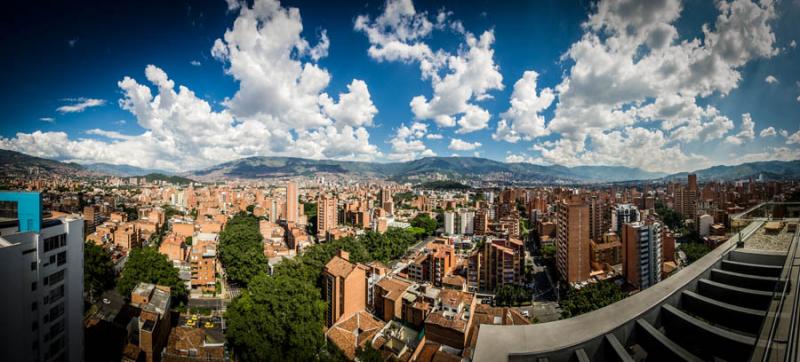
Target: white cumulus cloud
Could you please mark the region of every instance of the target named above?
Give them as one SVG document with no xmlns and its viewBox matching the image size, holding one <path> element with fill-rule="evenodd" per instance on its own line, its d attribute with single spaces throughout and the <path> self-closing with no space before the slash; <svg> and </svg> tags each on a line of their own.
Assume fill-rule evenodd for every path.
<svg viewBox="0 0 800 362">
<path fill-rule="evenodd" d="M 534 71 L 525 71 L 522 78 L 515 83 L 513 92 L 510 101 L 511 105 L 509 109 L 501 115 L 501 119 L 495 132 L 492 137 L 496 140 L 502 140 L 513 143 L 520 139 L 529 140 L 548 135 L 549 131 L 545 128 L 545 119 L 540 113 L 549 107 L 556 98 L 551 88 L 544 88 L 537 95 L 537 80 L 538 74 Z"/>
<path fill-rule="evenodd" d="M 791 144 L 789 145 L 796 144 L 800 144 L 800 131 L 799 131 L 787 136 L 786 144 Z"/>
<path fill-rule="evenodd" d="M 769 127 L 764 129 L 760 132 L 760 136 L 763 137 L 767 137 L 776 136 L 777 134 L 777 132 L 775 128 L 771 126 Z"/>
<path fill-rule="evenodd" d="M 674 24 L 684 10 L 679 0 L 647 1 L 622 0 L 601 0 L 584 26 L 585 33 L 562 57 L 572 63 L 561 83 L 555 87 L 557 98 L 554 116 L 545 129 L 559 137 L 555 142 L 533 145 L 547 162 L 573 164 L 594 164 L 599 163 L 639 166 L 651 170 L 678 170 L 680 164 L 694 168 L 705 158 L 684 152 L 683 143 L 721 139 L 734 128 L 733 123 L 712 106 L 700 106 L 697 101 L 715 94 L 725 96 L 737 87 L 742 77 L 740 69 L 751 60 L 772 57 L 778 54 L 771 24 L 777 16 L 774 3 L 770 1 L 755 3 L 749 0 L 720 1 L 716 3 L 719 13 L 713 24 L 703 25 L 701 38 L 682 39 Z M 731 142 L 743 142 L 754 138 L 752 119 L 747 115 L 738 134 L 726 138 Z M 645 140 L 651 140 L 634 153 L 648 157 L 640 159 L 609 145 L 608 140 L 615 140 L 625 144 L 638 144 Z M 500 124 L 497 133 L 512 138 L 508 124 Z M 652 129 L 653 122 L 660 129 Z"/>
<path fill-rule="evenodd" d="M 466 141 L 456 138 L 452 138 L 450 143 L 447 147 L 451 150 L 458 151 L 469 151 L 477 149 L 481 146 L 481 142 L 470 142 Z"/>
<path fill-rule="evenodd" d="M 738 145 L 743 143 L 746 141 L 755 139 L 755 123 L 749 113 L 742 114 L 742 124 L 740 128 L 740 132 L 734 135 L 728 136 L 726 139 L 727 142 Z"/>
<path fill-rule="evenodd" d="M 102 99 L 88 98 L 82 98 L 66 99 L 70 104 L 59 107 L 56 110 L 61 113 L 77 113 L 82 112 L 88 108 L 102 106 L 106 104 L 106 101 Z"/>
<path fill-rule="evenodd" d="M 435 152 L 428 148 L 422 140 L 428 131 L 428 125 L 423 123 L 415 122 L 408 126 L 402 125 L 396 130 L 394 136 L 388 141 L 391 145 L 392 152 L 387 155 L 388 159 L 400 161 L 408 161 L 423 157 L 436 156 Z"/>
<path fill-rule="evenodd" d="M 137 122 L 145 131 L 140 134 L 130 135 L 110 130 L 92 129 L 85 132 L 100 139 L 70 139 L 65 132 L 37 132 L 0 139 L 0 148 L 11 149 L 43 157 L 80 162 L 104 162 L 173 170 L 196 169 L 243 157 L 265 155 L 362 160 L 371 160 L 383 156 L 376 146 L 369 143 L 369 127 L 378 111 L 372 102 L 366 83 L 354 78 L 336 100 L 325 92 L 332 76 L 315 62 L 326 56 L 330 45 L 326 31 L 320 30 L 318 43 L 313 46 L 300 35 L 303 29 L 299 9 L 285 7 L 273 0 L 255 0 L 250 7 L 243 2 L 229 1 L 230 10 L 240 10 L 237 18 L 221 39 L 215 40 L 211 55 L 224 63 L 226 72 L 238 81 L 240 87 L 233 96 L 224 100 L 222 109 L 216 110 L 206 101 L 196 96 L 191 89 L 172 80 L 164 70 L 154 65 L 145 67 L 146 85 L 127 75 L 117 84 L 123 95 L 118 105 L 133 114 Z M 89 107 L 103 105 L 105 100 L 82 98 L 60 108 L 59 112 L 79 112 Z"/>
<path fill-rule="evenodd" d="M 416 120 L 432 120 L 440 127 L 459 127 L 456 133 L 468 133 L 487 128 L 491 114 L 475 102 L 491 98 L 490 91 L 503 89 L 502 76 L 494 59 L 494 33 L 491 29 L 478 36 L 464 30 L 460 21 L 450 19 L 450 13 L 442 11 L 432 21 L 426 12 L 417 12 L 411 0 L 387 0 L 383 13 L 374 19 L 362 14 L 356 18 L 354 29 L 365 33 L 370 43 L 369 56 L 378 61 L 418 62 L 423 79 L 430 81 L 434 91 L 430 99 L 424 95 L 415 96 L 409 104 Z M 425 41 L 434 30 L 450 29 L 464 37 L 464 42 L 454 54 L 441 49 L 433 51 Z"/>
</svg>

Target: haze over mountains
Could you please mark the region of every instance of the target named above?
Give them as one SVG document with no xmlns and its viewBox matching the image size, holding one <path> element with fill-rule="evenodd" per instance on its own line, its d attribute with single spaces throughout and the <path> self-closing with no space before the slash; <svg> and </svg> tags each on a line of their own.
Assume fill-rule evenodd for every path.
<svg viewBox="0 0 800 362">
<path fill-rule="evenodd" d="M 93 163 L 91 164 L 86 164 L 82 165 L 84 168 L 101 173 L 106 174 L 123 177 L 138 176 L 157 173 L 167 175 L 175 174 L 173 172 L 156 169 L 149 169 L 128 165 L 119 165 L 104 163 Z"/>
<path fill-rule="evenodd" d="M 619 181 L 635 179 L 651 179 L 666 176 L 666 174 L 649 172 L 634 168 L 615 166 L 583 166 L 572 168 L 560 166 L 547 166 L 523 163 L 506 163 L 482 158 L 468 157 L 428 157 L 406 162 L 380 163 L 325 160 L 315 160 L 286 157 L 252 157 L 224 163 L 205 169 L 184 173 L 185 176 L 199 179 L 236 178 L 250 179 L 264 177 L 281 177 L 303 175 L 307 176 L 319 173 L 342 174 L 370 177 L 380 177 L 400 181 L 421 180 L 436 174 L 445 175 L 452 179 L 477 179 L 550 182 L 561 181 Z"/>
<path fill-rule="evenodd" d="M 219 164 L 205 169 L 179 173 L 176 175 L 193 180 L 204 181 L 323 175 L 334 175 L 358 177 L 375 177 L 401 181 L 420 181 L 439 175 L 458 180 L 490 180 L 516 182 L 616 182 L 637 180 L 676 179 L 685 179 L 686 172 L 671 175 L 622 166 L 585 166 L 569 167 L 554 165 L 540 165 L 524 163 L 506 163 L 477 157 L 428 157 L 411 161 L 387 163 L 320 160 L 286 157 L 250 157 Z M 141 168 L 127 165 L 114 165 L 99 163 L 82 165 L 41 158 L 6 150 L 0 150 L 0 166 L 7 175 L 13 173 L 28 173 L 33 169 L 70 176 L 96 176 L 109 175 L 123 177 L 139 176 L 162 177 L 156 175 L 173 175 L 167 171 Z M 800 160 L 755 162 L 732 166 L 717 166 L 694 171 L 700 180 L 735 180 L 761 176 L 767 179 L 779 180 L 800 178 Z"/>
</svg>

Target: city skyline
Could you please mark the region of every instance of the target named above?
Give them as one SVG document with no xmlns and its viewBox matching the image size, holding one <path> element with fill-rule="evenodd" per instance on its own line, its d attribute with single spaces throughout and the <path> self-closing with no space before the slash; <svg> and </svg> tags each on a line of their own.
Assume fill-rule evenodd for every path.
<svg viewBox="0 0 800 362">
<path fill-rule="evenodd" d="M 5 89 L 15 89 L 1 103 L 9 113 L 0 126 L 0 147 L 46 158 L 83 163 L 101 162 L 184 172 L 248 156 L 282 156 L 386 162 L 433 156 L 477 156 L 501 161 L 568 165 L 620 165 L 662 172 L 690 171 L 713 165 L 800 158 L 800 84 L 792 66 L 799 62 L 796 44 L 800 31 L 791 25 L 800 13 L 800 3 L 741 0 L 714 4 L 675 1 L 647 2 L 630 8 L 611 1 L 581 4 L 470 4 L 397 1 L 325 5 L 265 0 L 246 4 L 229 2 L 56 5 L 46 9 L 20 8 L 6 13 L 3 30 L 18 56 L 3 59 Z"/>
</svg>

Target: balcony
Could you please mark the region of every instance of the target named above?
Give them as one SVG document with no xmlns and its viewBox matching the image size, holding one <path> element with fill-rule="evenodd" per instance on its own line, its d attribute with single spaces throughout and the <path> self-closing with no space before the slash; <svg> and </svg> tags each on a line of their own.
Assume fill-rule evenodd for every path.
<svg viewBox="0 0 800 362">
<path fill-rule="evenodd" d="M 784 227 L 780 233 L 768 238 L 764 226 L 771 220 L 767 217 L 741 218 L 750 223 L 725 243 L 671 277 L 637 294 L 601 309 L 569 319 L 525 326 L 505 326 L 485 325 L 481 327 L 473 359 L 477 361 L 511 360 L 516 361 L 628 361 L 651 360 L 686 361 L 720 360 L 735 361 L 797 361 L 799 341 L 800 278 L 800 230 L 788 226 L 799 221 L 797 214 L 791 214 L 792 219 L 783 219 Z"/>
</svg>

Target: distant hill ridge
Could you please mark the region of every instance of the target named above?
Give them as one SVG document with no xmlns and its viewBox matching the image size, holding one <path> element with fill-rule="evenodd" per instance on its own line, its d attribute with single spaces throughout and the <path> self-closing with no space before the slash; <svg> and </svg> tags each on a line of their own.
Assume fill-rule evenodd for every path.
<svg viewBox="0 0 800 362">
<path fill-rule="evenodd" d="M 83 165 L 56 161 L 7 150 L 0 150 L 0 164 L 6 175 L 25 174 L 35 170 L 67 175 L 88 176 L 109 175 L 125 177 L 142 176 L 177 183 L 185 183 L 195 180 L 253 179 L 264 178 L 308 176 L 320 174 L 347 175 L 357 177 L 385 178 L 397 181 L 411 181 L 418 183 L 445 176 L 449 179 L 460 181 L 481 179 L 498 181 L 543 183 L 558 182 L 615 182 L 645 180 L 662 180 L 685 179 L 687 172 L 671 174 L 652 172 L 626 166 L 586 166 L 568 167 L 557 165 L 541 165 L 526 163 L 508 163 L 477 157 L 428 157 L 406 162 L 392 162 L 388 163 L 308 159 L 291 157 L 249 157 L 218 164 L 204 169 L 172 174 L 165 171 L 140 168 L 135 166 L 98 163 Z M 700 180 L 735 180 L 761 176 L 769 180 L 800 179 L 800 160 L 754 162 L 731 166 L 722 165 L 694 171 Z"/>
<path fill-rule="evenodd" d="M 489 159 L 472 157 L 428 157 L 406 162 L 394 162 L 386 163 L 306 159 L 289 157 L 250 157 L 219 164 L 205 169 L 181 173 L 186 176 L 213 180 L 231 178 L 252 179 L 264 177 L 279 177 L 308 176 L 321 173 L 370 177 L 380 177 L 399 181 L 424 180 L 425 176 L 441 175 L 456 179 L 504 179 L 512 181 L 552 182 L 559 181 L 592 182 L 618 181 L 636 179 L 651 179 L 666 176 L 666 174 L 649 172 L 634 168 L 619 166 L 584 166 L 573 168 L 553 165 L 547 166 L 523 163 L 505 163 Z"/>
<path fill-rule="evenodd" d="M 746 163 L 738 165 L 723 165 L 713 166 L 705 169 L 694 171 L 700 180 L 708 181 L 713 180 L 722 180 L 720 181 L 747 179 L 751 177 L 756 178 L 762 175 L 765 179 L 772 180 L 781 180 L 800 179 L 800 160 L 795 160 L 791 161 L 765 161 Z M 682 172 L 667 176 L 666 179 L 685 178 L 688 172 Z"/>
<path fill-rule="evenodd" d="M 150 174 L 157 174 L 172 175 L 173 173 L 168 171 L 155 169 L 149 169 L 128 165 L 119 165 L 104 163 L 93 163 L 91 164 L 84 164 L 83 167 L 90 170 L 96 171 L 100 173 L 121 177 L 125 177 L 142 176 Z"/>
<path fill-rule="evenodd" d="M 44 172 L 50 174 L 77 177 L 94 177 L 107 176 L 130 177 L 145 177 L 148 181 L 159 180 L 179 184 L 186 184 L 194 181 L 187 178 L 172 175 L 165 171 L 157 170 L 150 170 L 128 165 L 116 165 L 99 163 L 84 165 L 68 162 L 63 162 L 29 155 L 14 151 L 0 149 L 0 168 L 5 176 L 27 177 L 33 174 Z"/>
</svg>

